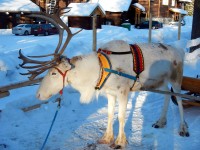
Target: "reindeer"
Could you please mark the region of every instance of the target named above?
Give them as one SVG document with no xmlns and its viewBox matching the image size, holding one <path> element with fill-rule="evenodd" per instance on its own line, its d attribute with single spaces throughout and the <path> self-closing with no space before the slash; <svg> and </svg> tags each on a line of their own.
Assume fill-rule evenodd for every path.
<svg viewBox="0 0 200 150">
<path fill-rule="evenodd" d="M 36 95 L 39 100 L 48 100 L 51 96 L 56 94 L 65 87 L 69 85 L 76 89 L 80 92 L 80 101 L 83 103 L 90 103 L 94 95 L 104 94 L 108 100 L 108 115 L 107 128 L 102 138 L 98 140 L 98 143 L 103 144 L 112 144 L 112 148 L 121 147 L 125 147 L 127 143 L 126 135 L 124 131 L 126 114 L 126 110 L 128 98 L 128 93 L 143 89 L 161 89 L 169 92 L 168 83 L 170 83 L 175 93 L 180 93 L 181 89 L 182 76 L 183 72 L 183 64 L 184 52 L 167 45 L 151 43 L 152 44 L 137 44 L 143 55 L 143 61 L 144 69 L 140 74 L 136 74 L 133 70 L 134 65 L 133 56 L 130 52 L 131 46 L 123 40 L 114 40 L 104 44 L 100 48 L 100 52 L 93 52 L 88 55 L 76 56 L 72 58 L 63 57 L 62 55 L 71 38 L 80 31 L 72 34 L 68 26 L 64 24 L 58 15 L 41 13 L 42 14 L 34 14 L 31 16 L 43 18 L 56 25 L 59 30 L 59 42 L 54 54 L 45 55 L 41 57 L 54 56 L 53 60 L 41 62 L 24 56 L 20 50 L 20 57 L 23 61 L 21 67 L 31 70 L 23 75 L 31 75 L 29 79 L 33 79 L 38 75 L 48 70 L 48 72 L 42 81 Z M 166 116 L 170 100 L 170 96 L 165 94 L 164 104 L 160 118 L 152 126 L 155 128 L 163 128 L 167 122 Z M 184 121 L 182 101 L 180 97 L 177 97 L 178 106 L 180 114 L 180 123 L 179 136 L 189 136 L 188 128 L 186 122 Z M 101 64 L 99 55 L 101 55 L 108 60 L 107 65 L 112 67 L 115 72 L 107 74 L 103 84 L 99 88 L 97 85 L 103 77 L 101 76 L 106 72 L 105 69 Z M 119 104 L 118 116 L 119 124 L 119 133 L 114 143 L 113 123 L 114 111 L 116 100 Z M 63 31 L 67 30 L 68 36 L 63 46 L 61 47 Z M 124 74 L 135 77 L 136 77 L 135 81 L 119 75 Z M 27 63 L 38 64 L 35 66 L 26 66 Z M 115 55 L 109 53 L 122 53 L 122 55 Z M 117 72 L 122 74 L 115 74 Z"/>
</svg>

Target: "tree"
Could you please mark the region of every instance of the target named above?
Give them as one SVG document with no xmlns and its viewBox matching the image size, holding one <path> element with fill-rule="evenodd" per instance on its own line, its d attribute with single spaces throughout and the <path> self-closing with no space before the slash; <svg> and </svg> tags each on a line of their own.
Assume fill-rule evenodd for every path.
<svg viewBox="0 0 200 150">
<path fill-rule="evenodd" d="M 195 0 L 194 2 L 194 6 L 193 19 L 192 30 L 191 39 L 195 39 L 200 37 L 200 27 L 199 29 L 200 25 L 200 0 Z M 200 48 L 200 44 L 196 45 L 198 46 L 191 47 L 190 52 L 194 51 L 195 49 Z"/>
<path fill-rule="evenodd" d="M 188 11 L 188 15 L 191 16 L 193 16 L 194 6 L 194 0 L 192 0 L 192 2 L 191 3 L 187 3 L 185 7 L 185 10 Z"/>
</svg>

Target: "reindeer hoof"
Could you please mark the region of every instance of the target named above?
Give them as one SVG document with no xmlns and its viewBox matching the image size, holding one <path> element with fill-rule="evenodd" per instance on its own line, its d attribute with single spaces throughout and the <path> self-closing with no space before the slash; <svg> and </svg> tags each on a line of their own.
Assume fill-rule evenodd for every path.
<svg viewBox="0 0 200 150">
<path fill-rule="evenodd" d="M 167 123 L 161 124 L 158 123 L 158 122 L 154 124 L 153 123 L 152 127 L 157 128 L 163 128 L 166 124 Z"/>
<path fill-rule="evenodd" d="M 157 128 L 159 128 L 159 126 L 155 124 L 153 124 L 152 127 Z"/>
<path fill-rule="evenodd" d="M 166 119 L 161 119 L 159 120 L 155 123 L 152 125 L 152 127 L 157 128 L 163 128 L 166 124 Z"/>
<path fill-rule="evenodd" d="M 110 139 L 108 140 L 104 139 L 100 139 L 96 142 L 99 144 L 109 144 L 113 143 L 114 139 Z"/>
<path fill-rule="evenodd" d="M 187 123 L 185 122 L 184 124 L 180 126 L 179 135 L 183 137 L 186 136 L 184 137 L 189 137 L 191 135 L 189 135 Z"/>
<path fill-rule="evenodd" d="M 101 139 L 96 142 L 99 144 L 109 144 L 111 143 L 105 140 L 104 140 Z"/>
<path fill-rule="evenodd" d="M 111 146 L 110 144 L 110 148 L 115 149 L 122 149 L 122 146 L 120 145 L 116 145 L 114 142 Z"/>
<path fill-rule="evenodd" d="M 189 132 L 183 133 L 185 132 L 179 132 L 179 135 L 183 137 L 186 136 L 184 137 L 189 137 L 190 136 Z"/>
<path fill-rule="evenodd" d="M 99 144 L 110 144 L 114 142 L 114 135 L 113 134 L 109 134 L 105 133 L 103 137 L 96 142 Z"/>
</svg>

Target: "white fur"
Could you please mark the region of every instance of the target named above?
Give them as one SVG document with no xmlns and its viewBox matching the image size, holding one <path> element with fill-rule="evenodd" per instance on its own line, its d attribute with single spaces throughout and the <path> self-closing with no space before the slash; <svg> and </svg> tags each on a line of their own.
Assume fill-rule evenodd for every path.
<svg viewBox="0 0 200 150">
<path fill-rule="evenodd" d="M 139 82 L 143 88 L 161 88 L 165 90 L 169 90 L 167 85 L 170 83 L 176 92 L 180 92 L 183 68 L 183 53 L 169 46 L 164 45 L 160 44 L 138 44 L 142 50 L 144 58 L 144 63 L 145 69 L 140 75 Z M 110 143 L 114 141 L 114 136 L 112 124 L 114 111 L 115 101 L 118 100 L 119 104 L 119 112 L 118 116 L 119 122 L 119 133 L 115 142 L 115 145 L 125 146 L 127 142 L 126 137 L 124 130 L 125 122 L 126 107 L 128 98 L 128 94 L 134 82 L 135 81 L 113 74 L 111 74 L 103 87 L 98 93 L 107 95 L 108 101 L 108 124 L 107 129 L 103 137 L 99 141 L 99 143 Z M 69 69 L 65 82 L 65 86 L 69 84 L 80 92 L 81 96 L 80 101 L 83 103 L 89 103 L 95 94 L 96 93 L 95 88 L 96 85 L 100 76 L 100 66 L 96 51 L 89 55 L 71 58 L 71 63 L 76 67 L 70 70 Z M 56 69 L 52 68 L 42 81 L 39 89 L 37 95 L 38 99 L 48 99 L 52 95 L 58 93 L 61 88 L 62 90 L 62 78 Z M 113 69 L 135 76 L 136 75 L 133 70 L 133 58 L 131 54 L 126 55 L 108 55 L 112 65 Z M 100 48 L 105 49 L 112 51 L 129 51 L 130 49 L 129 44 L 123 41 L 110 41 Z M 164 105 L 162 113 L 160 119 L 152 126 L 157 127 L 163 127 L 166 123 L 166 115 L 169 103 L 170 97 L 166 95 Z M 183 110 L 181 100 L 182 99 L 178 98 L 178 104 L 179 104 L 181 128 L 180 129 L 180 134 L 184 135 L 188 134 L 188 130 L 183 117 Z M 63 72 L 68 69 L 70 64 L 66 65 L 66 61 L 64 66 L 62 62 L 56 67 L 60 68 Z M 57 75 L 52 75 L 52 72 L 57 73 Z"/>
</svg>

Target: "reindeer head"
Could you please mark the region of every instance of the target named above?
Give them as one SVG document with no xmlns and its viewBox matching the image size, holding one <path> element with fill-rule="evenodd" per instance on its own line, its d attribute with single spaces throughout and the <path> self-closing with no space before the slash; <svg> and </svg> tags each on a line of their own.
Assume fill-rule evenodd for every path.
<svg viewBox="0 0 200 150">
<path fill-rule="evenodd" d="M 44 19 L 48 21 L 54 25 L 58 29 L 59 33 L 59 41 L 54 53 L 40 56 L 29 56 L 27 57 L 22 54 L 21 49 L 19 52 L 19 58 L 23 60 L 23 63 L 20 65 L 22 68 L 29 69 L 27 73 L 20 73 L 23 75 L 30 75 L 29 79 L 32 80 L 39 75 L 44 72 L 48 70 L 50 70 L 49 71 L 41 83 L 39 89 L 37 93 L 37 97 L 42 100 L 48 99 L 50 96 L 55 94 L 59 92 L 64 86 L 65 75 L 64 77 L 62 73 L 68 73 L 66 72 L 72 68 L 72 67 L 68 58 L 62 56 L 62 55 L 70 41 L 72 37 L 81 31 L 81 30 L 77 31 L 77 32 L 72 34 L 72 33 L 68 26 L 61 20 L 59 15 L 61 10 L 62 9 L 58 9 L 57 11 L 52 14 L 44 13 L 45 12 L 35 13 L 31 14 L 30 17 L 36 17 Z M 41 61 L 33 59 L 30 58 L 33 58 L 50 57 L 50 56 L 54 57 L 51 60 L 47 61 Z M 68 35 L 63 45 L 62 44 L 63 36 L 63 32 L 66 31 Z M 33 64 L 28 66 L 26 64 Z M 35 64 L 37 65 L 32 65 Z"/>
<path fill-rule="evenodd" d="M 67 86 L 67 79 L 68 71 L 72 69 L 74 67 L 70 62 L 70 60 L 66 58 L 62 58 L 59 64 L 49 69 L 48 73 L 46 75 L 43 79 L 37 92 L 37 93 L 36 97 L 41 100 L 45 100 L 51 97 L 51 96 L 56 94 L 60 91 L 66 86 Z"/>
</svg>

